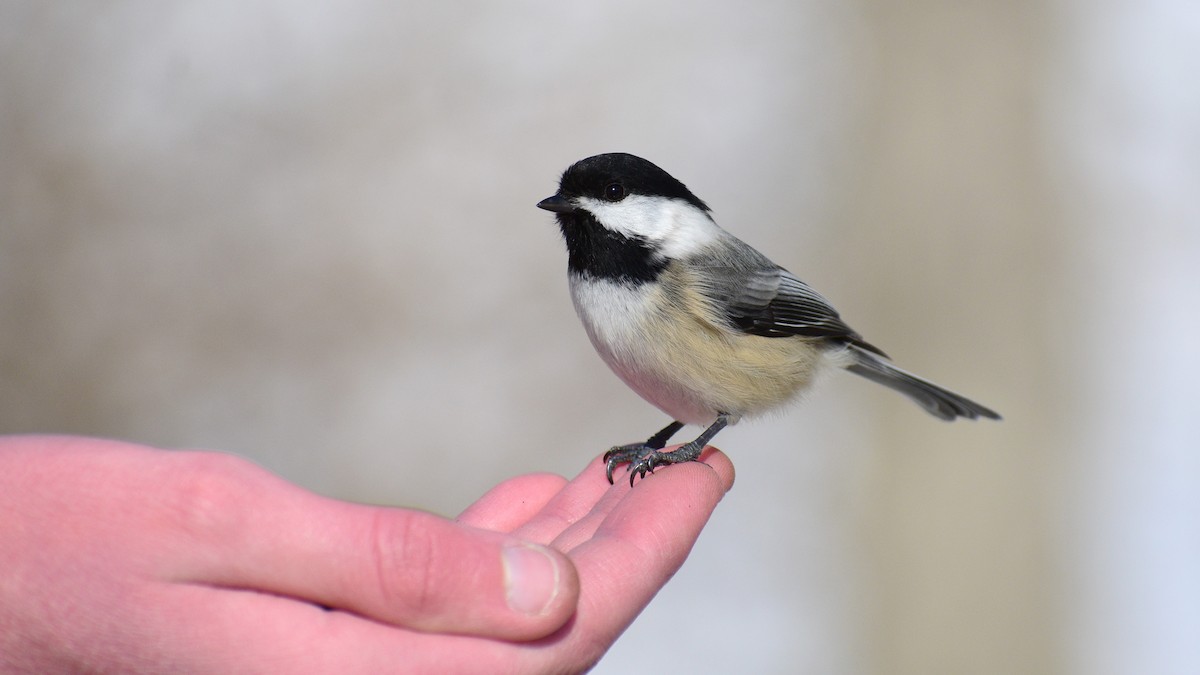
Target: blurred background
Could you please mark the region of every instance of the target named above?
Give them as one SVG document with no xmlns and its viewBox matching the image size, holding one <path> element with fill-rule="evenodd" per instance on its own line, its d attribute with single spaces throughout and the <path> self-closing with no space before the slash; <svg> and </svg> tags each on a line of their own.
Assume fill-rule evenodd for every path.
<svg viewBox="0 0 1200 675">
<path fill-rule="evenodd" d="M 667 421 L 607 372 L 576 321 L 566 290 L 564 250 L 550 214 L 534 209 L 569 163 L 596 152 L 629 151 L 657 162 L 709 202 L 719 222 L 830 296 L 849 323 L 906 367 L 1000 410 L 1004 422 L 943 424 L 885 389 L 836 373 L 801 407 L 720 434 L 739 476 L 684 567 L 598 667 L 596 673 L 1200 673 L 1200 125 L 1200 9 L 1188 0 L 665 2 L 154 3 L 120 0 L 102 3 L 2 2 L 0 17 L 0 432 L 65 432 L 235 452 L 323 495 L 456 514 L 496 482 L 527 471 L 574 473 L 611 444 L 643 439 Z"/>
</svg>

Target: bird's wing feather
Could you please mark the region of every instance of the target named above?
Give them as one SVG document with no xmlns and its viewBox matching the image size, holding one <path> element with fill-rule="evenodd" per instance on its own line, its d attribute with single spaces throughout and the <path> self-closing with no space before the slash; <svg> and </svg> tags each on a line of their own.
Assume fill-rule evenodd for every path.
<svg viewBox="0 0 1200 675">
<path fill-rule="evenodd" d="M 697 257 L 691 264 L 701 267 L 720 267 L 721 271 L 703 275 L 704 291 L 730 325 L 743 332 L 766 337 L 785 337 L 798 336 L 840 339 L 881 355 L 882 351 L 866 342 L 842 320 L 829 301 L 811 287 L 752 248 L 747 247 L 737 259 L 712 255 Z"/>
</svg>

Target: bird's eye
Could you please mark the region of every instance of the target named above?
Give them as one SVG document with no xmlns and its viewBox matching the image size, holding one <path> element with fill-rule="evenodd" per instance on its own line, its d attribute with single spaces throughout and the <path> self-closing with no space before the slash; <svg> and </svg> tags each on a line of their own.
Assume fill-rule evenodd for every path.
<svg viewBox="0 0 1200 675">
<path fill-rule="evenodd" d="M 604 188 L 603 195 L 604 199 L 611 202 L 618 202 L 625 198 L 627 193 L 623 185 L 619 183 L 610 183 Z"/>
</svg>

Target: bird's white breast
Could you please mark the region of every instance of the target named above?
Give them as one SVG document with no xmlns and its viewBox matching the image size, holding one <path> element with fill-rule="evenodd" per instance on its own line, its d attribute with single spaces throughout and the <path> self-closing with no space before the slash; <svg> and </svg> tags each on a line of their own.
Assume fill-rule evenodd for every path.
<svg viewBox="0 0 1200 675">
<path fill-rule="evenodd" d="M 654 312 L 654 288 L 648 284 L 634 285 L 576 275 L 572 275 L 570 286 L 572 299 L 577 312 L 594 346 L 607 363 L 621 374 L 618 365 L 630 366 L 639 360 L 639 352 L 644 351 L 647 316 Z"/>
<path fill-rule="evenodd" d="M 717 411 L 702 399 L 697 388 L 676 377 L 676 367 L 670 344 L 662 340 L 662 288 L 655 284 L 632 284 L 572 275 L 570 287 L 575 308 L 596 351 L 615 374 L 640 396 L 675 419 L 685 423 L 707 425 L 715 419 Z"/>
</svg>

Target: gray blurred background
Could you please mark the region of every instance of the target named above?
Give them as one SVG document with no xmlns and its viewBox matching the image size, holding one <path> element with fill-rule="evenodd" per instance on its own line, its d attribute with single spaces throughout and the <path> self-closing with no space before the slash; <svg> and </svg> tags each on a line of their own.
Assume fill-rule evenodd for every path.
<svg viewBox="0 0 1200 675">
<path fill-rule="evenodd" d="M 738 467 L 738 479 L 685 566 L 596 670 L 602 673 L 1200 673 L 1200 79 L 1200 10 L 1190 1 L 803 2 L 415 3 L 0 3 L 0 432 L 60 431 L 235 452 L 323 495 L 455 514 L 498 481 L 531 470 L 573 474 L 608 445 L 644 438 L 666 421 L 604 369 L 576 321 L 565 288 L 565 254 L 551 216 L 534 208 L 570 162 L 601 151 L 632 151 L 662 165 L 714 207 L 717 220 L 834 299 L 847 321 L 909 368 L 999 409 L 1005 422 L 943 424 L 886 390 L 837 373 L 801 407 L 724 432 L 718 440 Z"/>
</svg>

